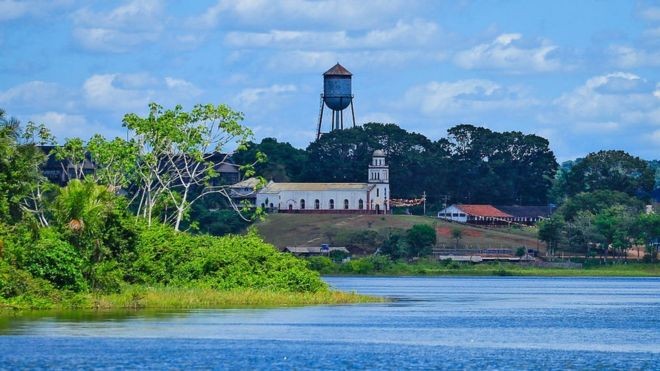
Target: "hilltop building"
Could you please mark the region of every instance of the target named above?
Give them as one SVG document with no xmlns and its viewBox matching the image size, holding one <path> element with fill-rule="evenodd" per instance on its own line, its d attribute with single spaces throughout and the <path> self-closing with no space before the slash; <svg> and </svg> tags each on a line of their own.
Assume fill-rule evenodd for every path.
<svg viewBox="0 0 660 371">
<path fill-rule="evenodd" d="M 543 219 L 550 217 L 554 211 L 554 207 L 548 206 L 520 206 L 516 205 L 508 206 L 477 205 L 473 204 L 454 204 L 438 212 L 437 217 L 443 219 L 461 223 L 501 225 L 507 224 L 521 224 L 532 225 Z"/>
<path fill-rule="evenodd" d="M 368 167 L 368 181 L 364 183 L 282 183 L 270 182 L 256 194 L 256 205 L 271 211 L 289 213 L 354 213 L 364 214 L 369 213 L 382 214 L 388 212 L 390 192 L 389 185 L 389 168 L 385 160 L 385 153 L 381 150 L 376 150 L 373 154 L 371 163 Z"/>
</svg>

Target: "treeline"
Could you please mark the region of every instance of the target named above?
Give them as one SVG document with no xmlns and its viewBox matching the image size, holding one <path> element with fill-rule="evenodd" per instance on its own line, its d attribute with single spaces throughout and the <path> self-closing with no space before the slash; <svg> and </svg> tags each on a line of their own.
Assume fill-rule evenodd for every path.
<svg viewBox="0 0 660 371">
<path fill-rule="evenodd" d="M 390 168 L 390 182 L 393 197 L 402 198 L 420 197 L 426 191 L 429 202 L 439 204 L 446 199 L 450 202 L 512 204 L 545 204 L 558 166 L 547 140 L 535 135 L 527 135 L 520 132 L 495 132 L 488 129 L 469 125 L 460 125 L 449 129 L 447 137 L 434 142 L 421 134 L 408 132 L 393 124 L 370 123 L 359 127 L 327 133 L 303 150 L 297 149 L 286 143 L 279 143 L 271 138 L 264 139 L 260 144 L 252 144 L 248 150 L 234 157 L 238 163 L 254 161 L 257 150 L 269 157 L 266 163 L 257 165 L 256 170 L 265 177 L 277 181 L 342 182 L 366 182 L 366 170 L 374 150 L 381 149 L 386 152 Z"/>
<path fill-rule="evenodd" d="M 421 134 L 409 132 L 393 124 L 370 123 L 359 127 L 327 133 L 303 150 L 270 138 L 263 139 L 261 143 L 250 143 L 248 149 L 234 156 L 236 163 L 251 163 L 257 159 L 257 153 L 266 154 L 268 161 L 256 165 L 256 171 L 267 179 L 279 182 L 365 182 L 367 178 L 366 170 L 374 150 L 381 149 L 386 152 L 390 168 L 390 183 L 393 197 L 402 198 L 420 197 L 426 191 L 429 202 L 437 207 L 446 202 L 451 203 L 542 205 L 550 202 L 560 204 L 567 198 L 580 192 L 604 188 L 625 192 L 648 201 L 660 174 L 650 167 L 654 162 L 647 162 L 621 151 L 604 151 L 567 164 L 560 168 L 546 138 L 519 132 L 498 132 L 471 125 L 458 125 L 448 130 L 447 137 L 433 141 Z"/>
<path fill-rule="evenodd" d="M 153 104 L 147 117 L 128 114 L 123 121 L 135 134 L 132 140 L 108 140 L 98 135 L 88 142 L 70 138 L 54 155 L 72 165 L 72 179 L 63 187 L 50 183 L 40 170 L 47 158 L 41 146 L 55 141 L 46 126 L 30 123 L 23 125 L 0 110 L 0 308 L 46 308 L 65 302 L 72 306 L 91 306 L 89 293 L 118 293 L 132 287 L 174 287 L 224 290 L 247 289 L 274 292 L 320 292 L 328 289 L 317 274 L 309 270 L 305 262 L 281 253 L 252 233 L 242 236 L 213 237 L 206 235 L 192 235 L 180 230 L 196 202 L 211 194 L 222 195 L 222 187 L 211 182 L 217 175 L 213 162 L 206 156 L 209 150 L 218 151 L 225 145 L 241 147 L 252 133 L 240 124 L 240 116 L 225 106 L 197 106 L 189 113 L 176 106 L 172 111 Z M 89 155 L 99 166 L 96 172 L 86 173 L 82 165 Z"/>
</svg>

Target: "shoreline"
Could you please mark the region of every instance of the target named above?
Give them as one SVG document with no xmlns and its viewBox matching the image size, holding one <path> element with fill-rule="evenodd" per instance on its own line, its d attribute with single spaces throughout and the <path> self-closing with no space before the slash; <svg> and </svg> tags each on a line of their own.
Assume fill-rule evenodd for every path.
<svg viewBox="0 0 660 371">
<path fill-rule="evenodd" d="M 154 287 L 136 287 L 132 286 L 120 293 L 110 294 L 97 294 L 91 293 L 77 294 L 47 302 L 43 299 L 25 298 L 24 300 L 5 302 L 0 301 L 0 315 L 43 312 L 64 312 L 68 311 L 83 312 L 102 312 L 143 310 L 152 311 L 211 309 L 293 307 L 312 305 L 337 305 L 387 302 L 385 298 L 335 290 L 327 290 L 315 292 L 284 292 L 246 289 L 242 290 L 221 291 L 208 288 Z"/>
</svg>

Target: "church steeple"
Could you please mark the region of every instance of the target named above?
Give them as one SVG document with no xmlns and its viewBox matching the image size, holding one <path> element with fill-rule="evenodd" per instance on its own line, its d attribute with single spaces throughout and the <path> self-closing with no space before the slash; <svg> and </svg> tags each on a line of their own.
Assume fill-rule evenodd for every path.
<svg viewBox="0 0 660 371">
<path fill-rule="evenodd" d="M 368 175 L 368 183 L 389 183 L 389 168 L 385 161 L 385 155 L 384 151 L 380 150 L 375 150 L 372 157 L 372 162 L 369 166 Z"/>
</svg>

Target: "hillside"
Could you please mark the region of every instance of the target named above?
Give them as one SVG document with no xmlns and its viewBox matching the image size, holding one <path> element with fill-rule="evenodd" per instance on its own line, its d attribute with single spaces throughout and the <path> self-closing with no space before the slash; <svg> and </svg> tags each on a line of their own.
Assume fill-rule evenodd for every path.
<svg viewBox="0 0 660 371">
<path fill-rule="evenodd" d="M 369 235 L 387 236 L 389 231 L 393 229 L 407 229 L 416 224 L 427 224 L 434 225 L 437 232 L 438 246 L 454 247 L 456 242 L 451 237 L 451 232 L 454 227 L 462 231 L 463 237 L 459 242 L 459 247 L 492 248 L 516 248 L 521 246 L 544 249 L 544 245 L 536 240 L 536 233 L 534 229 L 512 229 L 506 228 L 495 230 L 445 222 L 429 217 L 402 215 L 358 215 L 272 214 L 267 216 L 265 220 L 257 224 L 256 228 L 265 240 L 279 248 L 283 248 L 287 246 L 315 246 L 324 243 L 342 242 L 347 239 L 341 237 L 362 231 L 369 231 Z M 365 252 L 369 252 L 378 246 L 363 246 Z"/>
</svg>

